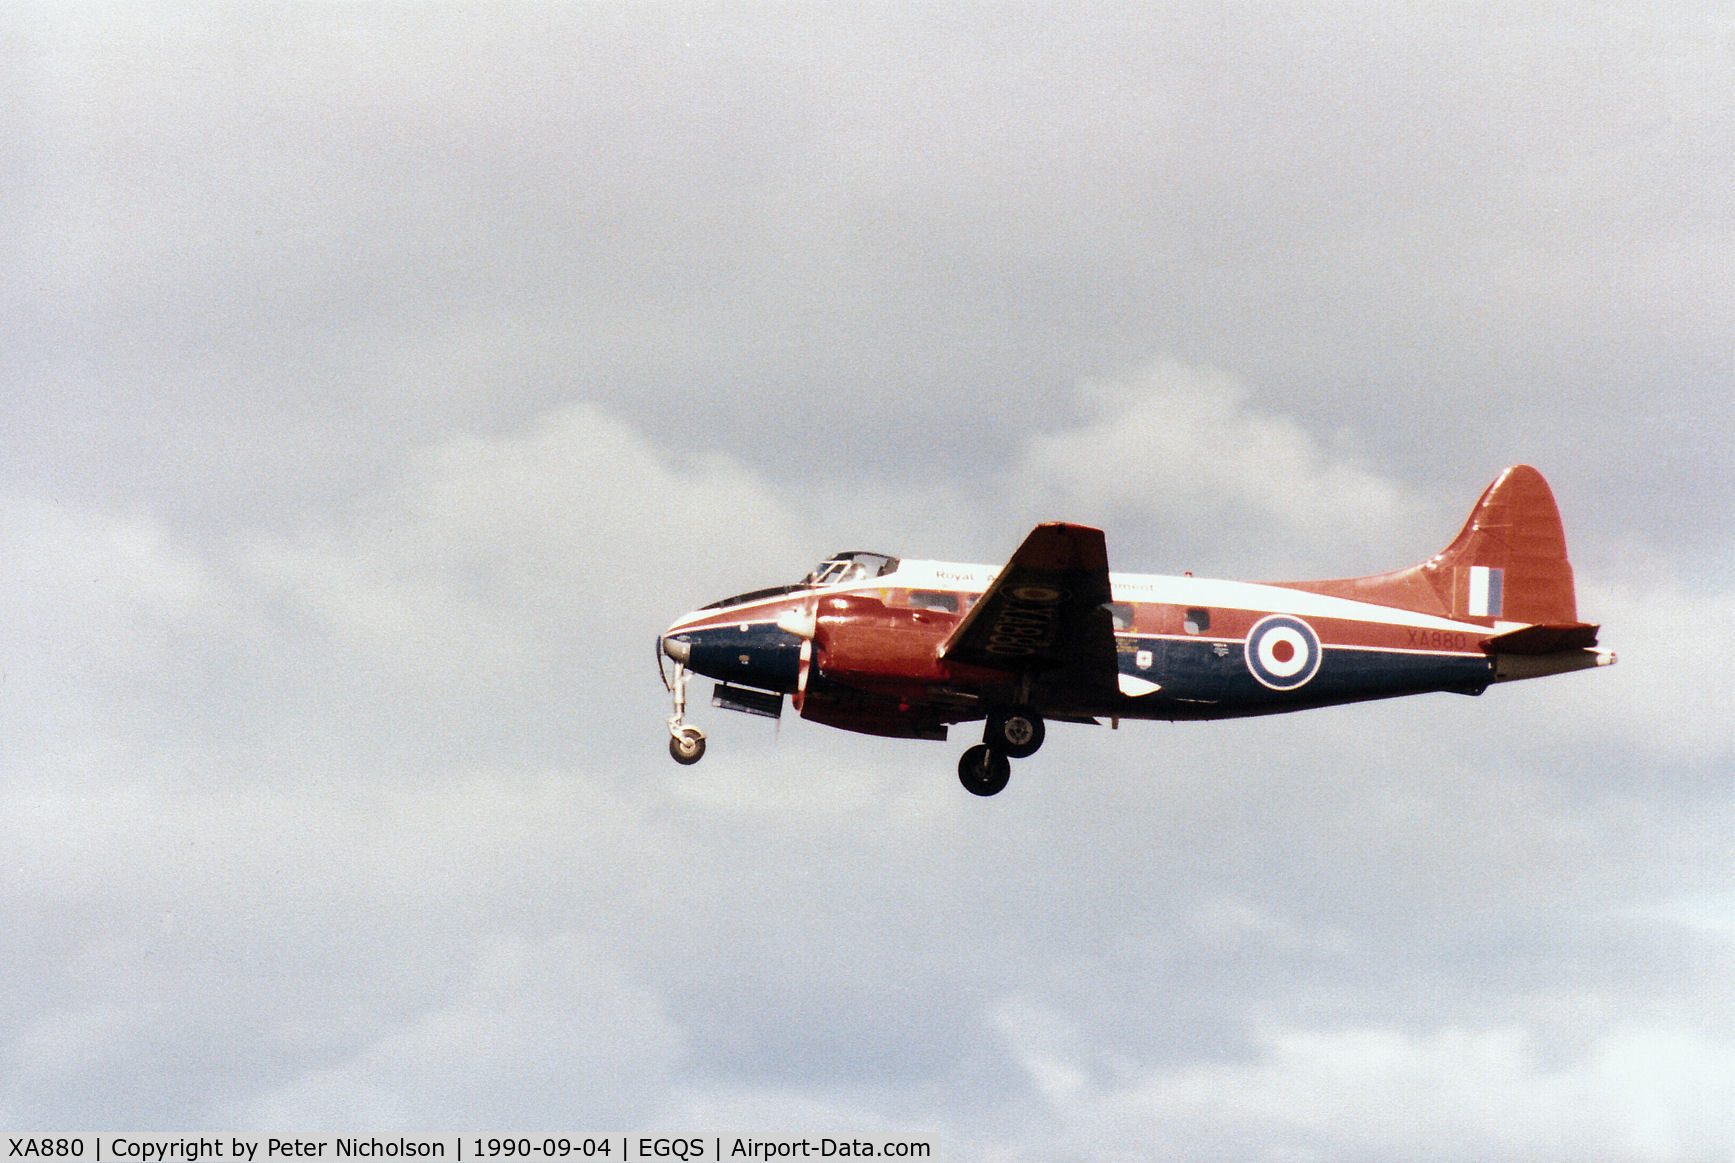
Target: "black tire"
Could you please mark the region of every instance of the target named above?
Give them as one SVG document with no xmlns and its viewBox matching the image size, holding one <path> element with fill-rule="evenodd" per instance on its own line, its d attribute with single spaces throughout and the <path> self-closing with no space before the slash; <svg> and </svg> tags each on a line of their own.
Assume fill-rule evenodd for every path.
<svg viewBox="0 0 1735 1163">
<path fill-rule="evenodd" d="M 1035 754 L 1043 744 L 1045 737 L 1045 726 L 1041 717 L 1030 709 L 1021 707 L 994 712 L 988 716 L 984 737 L 984 743 L 1011 758 L 1022 759 Z"/>
<path fill-rule="evenodd" d="M 960 781 L 966 790 L 977 796 L 986 797 L 996 795 L 1007 786 L 1010 776 L 1010 762 L 1005 754 L 985 744 L 978 744 L 966 750 L 959 761 L 958 772 Z"/>
<path fill-rule="evenodd" d="M 672 758 L 678 763 L 684 766 L 695 764 L 703 757 L 706 747 L 705 737 L 697 728 L 685 727 L 677 734 L 671 736 L 669 750 Z"/>
</svg>

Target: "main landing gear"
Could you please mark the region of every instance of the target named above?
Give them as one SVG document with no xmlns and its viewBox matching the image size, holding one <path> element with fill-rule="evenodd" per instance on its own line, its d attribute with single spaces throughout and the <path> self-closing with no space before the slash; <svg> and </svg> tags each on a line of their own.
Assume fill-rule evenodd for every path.
<svg viewBox="0 0 1735 1163">
<path fill-rule="evenodd" d="M 959 761 L 958 770 L 960 781 L 965 789 L 974 795 L 986 797 L 995 795 L 1006 787 L 1010 777 L 1010 761 L 1006 754 L 985 744 L 978 744 L 965 751 Z"/>
<path fill-rule="evenodd" d="M 987 717 L 983 743 L 967 749 L 959 761 L 958 770 L 960 781 L 966 790 L 977 796 L 992 796 L 1003 790 L 1010 780 L 1010 759 L 1029 757 L 1039 749 L 1045 739 L 1045 726 L 1040 716 L 1026 706 L 995 711 Z"/>
<path fill-rule="evenodd" d="M 985 728 L 984 743 L 1005 753 L 1007 757 L 1017 759 L 1026 758 L 1036 753 L 1045 739 L 1045 728 L 1042 718 L 1029 708 L 1013 708 L 994 712 L 988 716 Z"/>
</svg>

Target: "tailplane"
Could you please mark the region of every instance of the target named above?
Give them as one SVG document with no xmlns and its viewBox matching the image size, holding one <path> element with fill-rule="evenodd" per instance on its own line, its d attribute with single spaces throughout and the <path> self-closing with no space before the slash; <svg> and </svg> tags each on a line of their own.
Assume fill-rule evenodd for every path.
<svg viewBox="0 0 1735 1163">
<path fill-rule="evenodd" d="M 1285 584 L 1292 587 L 1493 626 L 1497 622 L 1579 627 L 1572 573 L 1556 501 L 1542 474 L 1526 464 L 1507 468 L 1483 493 L 1460 532 L 1445 550 L 1420 565 L 1389 573 L 1359 578 Z"/>
</svg>

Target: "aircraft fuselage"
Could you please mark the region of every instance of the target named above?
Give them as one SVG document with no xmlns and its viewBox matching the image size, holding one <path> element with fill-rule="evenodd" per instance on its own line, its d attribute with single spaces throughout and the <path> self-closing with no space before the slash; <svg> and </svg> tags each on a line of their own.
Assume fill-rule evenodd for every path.
<svg viewBox="0 0 1735 1163">
<path fill-rule="evenodd" d="M 1524 625 L 1491 619 L 1460 621 L 1274 585 L 1187 577 L 1112 573 L 1110 579 L 1116 682 L 1112 689 L 1083 695 L 1038 673 L 1031 682 L 1030 703 L 1051 718 L 1211 719 L 1261 714 L 1436 690 L 1476 695 L 1501 677 L 1485 641 Z M 725 683 L 784 694 L 813 694 L 870 706 L 882 699 L 925 734 L 948 723 L 980 718 L 989 696 L 963 697 L 959 688 L 1016 684 L 1004 676 L 940 659 L 938 650 L 999 572 L 997 567 L 908 560 L 888 574 L 848 585 L 807 589 L 694 612 L 668 627 L 664 641 L 685 644 L 688 668 Z M 1032 603 L 1004 614 L 996 636 L 1010 652 L 1046 626 L 1044 606 Z M 802 683 L 803 619 L 825 623 L 804 693 Z"/>
<path fill-rule="evenodd" d="M 960 760 L 959 777 L 977 795 L 992 795 L 1006 785 L 1008 759 L 1028 756 L 1042 745 L 1047 720 L 1214 719 L 1267 714 L 1434 691 L 1479 695 L 1492 683 L 1564 673 L 1614 661 L 1595 649 L 1599 627 L 1579 621 L 1564 536 L 1552 493 L 1537 470 L 1521 465 L 1506 470 L 1483 494 L 1456 539 L 1426 563 L 1385 574 L 1305 582 L 1258 583 L 1110 572 L 1103 532 L 1063 522 L 1038 525 L 1003 567 L 904 560 L 873 553 L 839 553 L 796 584 L 728 598 L 680 618 L 659 638 L 659 655 L 675 662 L 670 752 L 684 764 L 704 754 L 703 734 L 683 721 L 688 673 L 716 678 L 715 704 L 761 715 L 780 715 L 785 697 L 805 719 L 869 734 L 943 739 L 954 722 L 984 720 L 984 741 Z"/>
</svg>

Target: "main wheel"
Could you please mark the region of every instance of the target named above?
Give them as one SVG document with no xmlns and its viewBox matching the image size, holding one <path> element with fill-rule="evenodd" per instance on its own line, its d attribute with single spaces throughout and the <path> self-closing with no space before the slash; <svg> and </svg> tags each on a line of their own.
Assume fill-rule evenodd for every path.
<svg viewBox="0 0 1735 1163">
<path fill-rule="evenodd" d="M 1012 758 L 1026 758 L 1036 753 L 1045 739 L 1045 726 L 1040 716 L 1028 708 L 1015 708 L 995 712 L 988 717 L 985 729 L 984 740 L 986 744 Z"/>
<path fill-rule="evenodd" d="M 995 795 L 1007 786 L 1010 776 L 1010 762 L 1005 754 L 985 744 L 978 744 L 966 750 L 959 761 L 958 771 L 960 780 L 965 789 L 972 794 L 985 797 Z"/>
<path fill-rule="evenodd" d="M 703 757 L 706 746 L 705 736 L 698 728 L 689 726 L 680 728 L 678 733 L 671 736 L 669 750 L 672 758 L 681 765 L 691 765 L 696 763 Z"/>
</svg>

